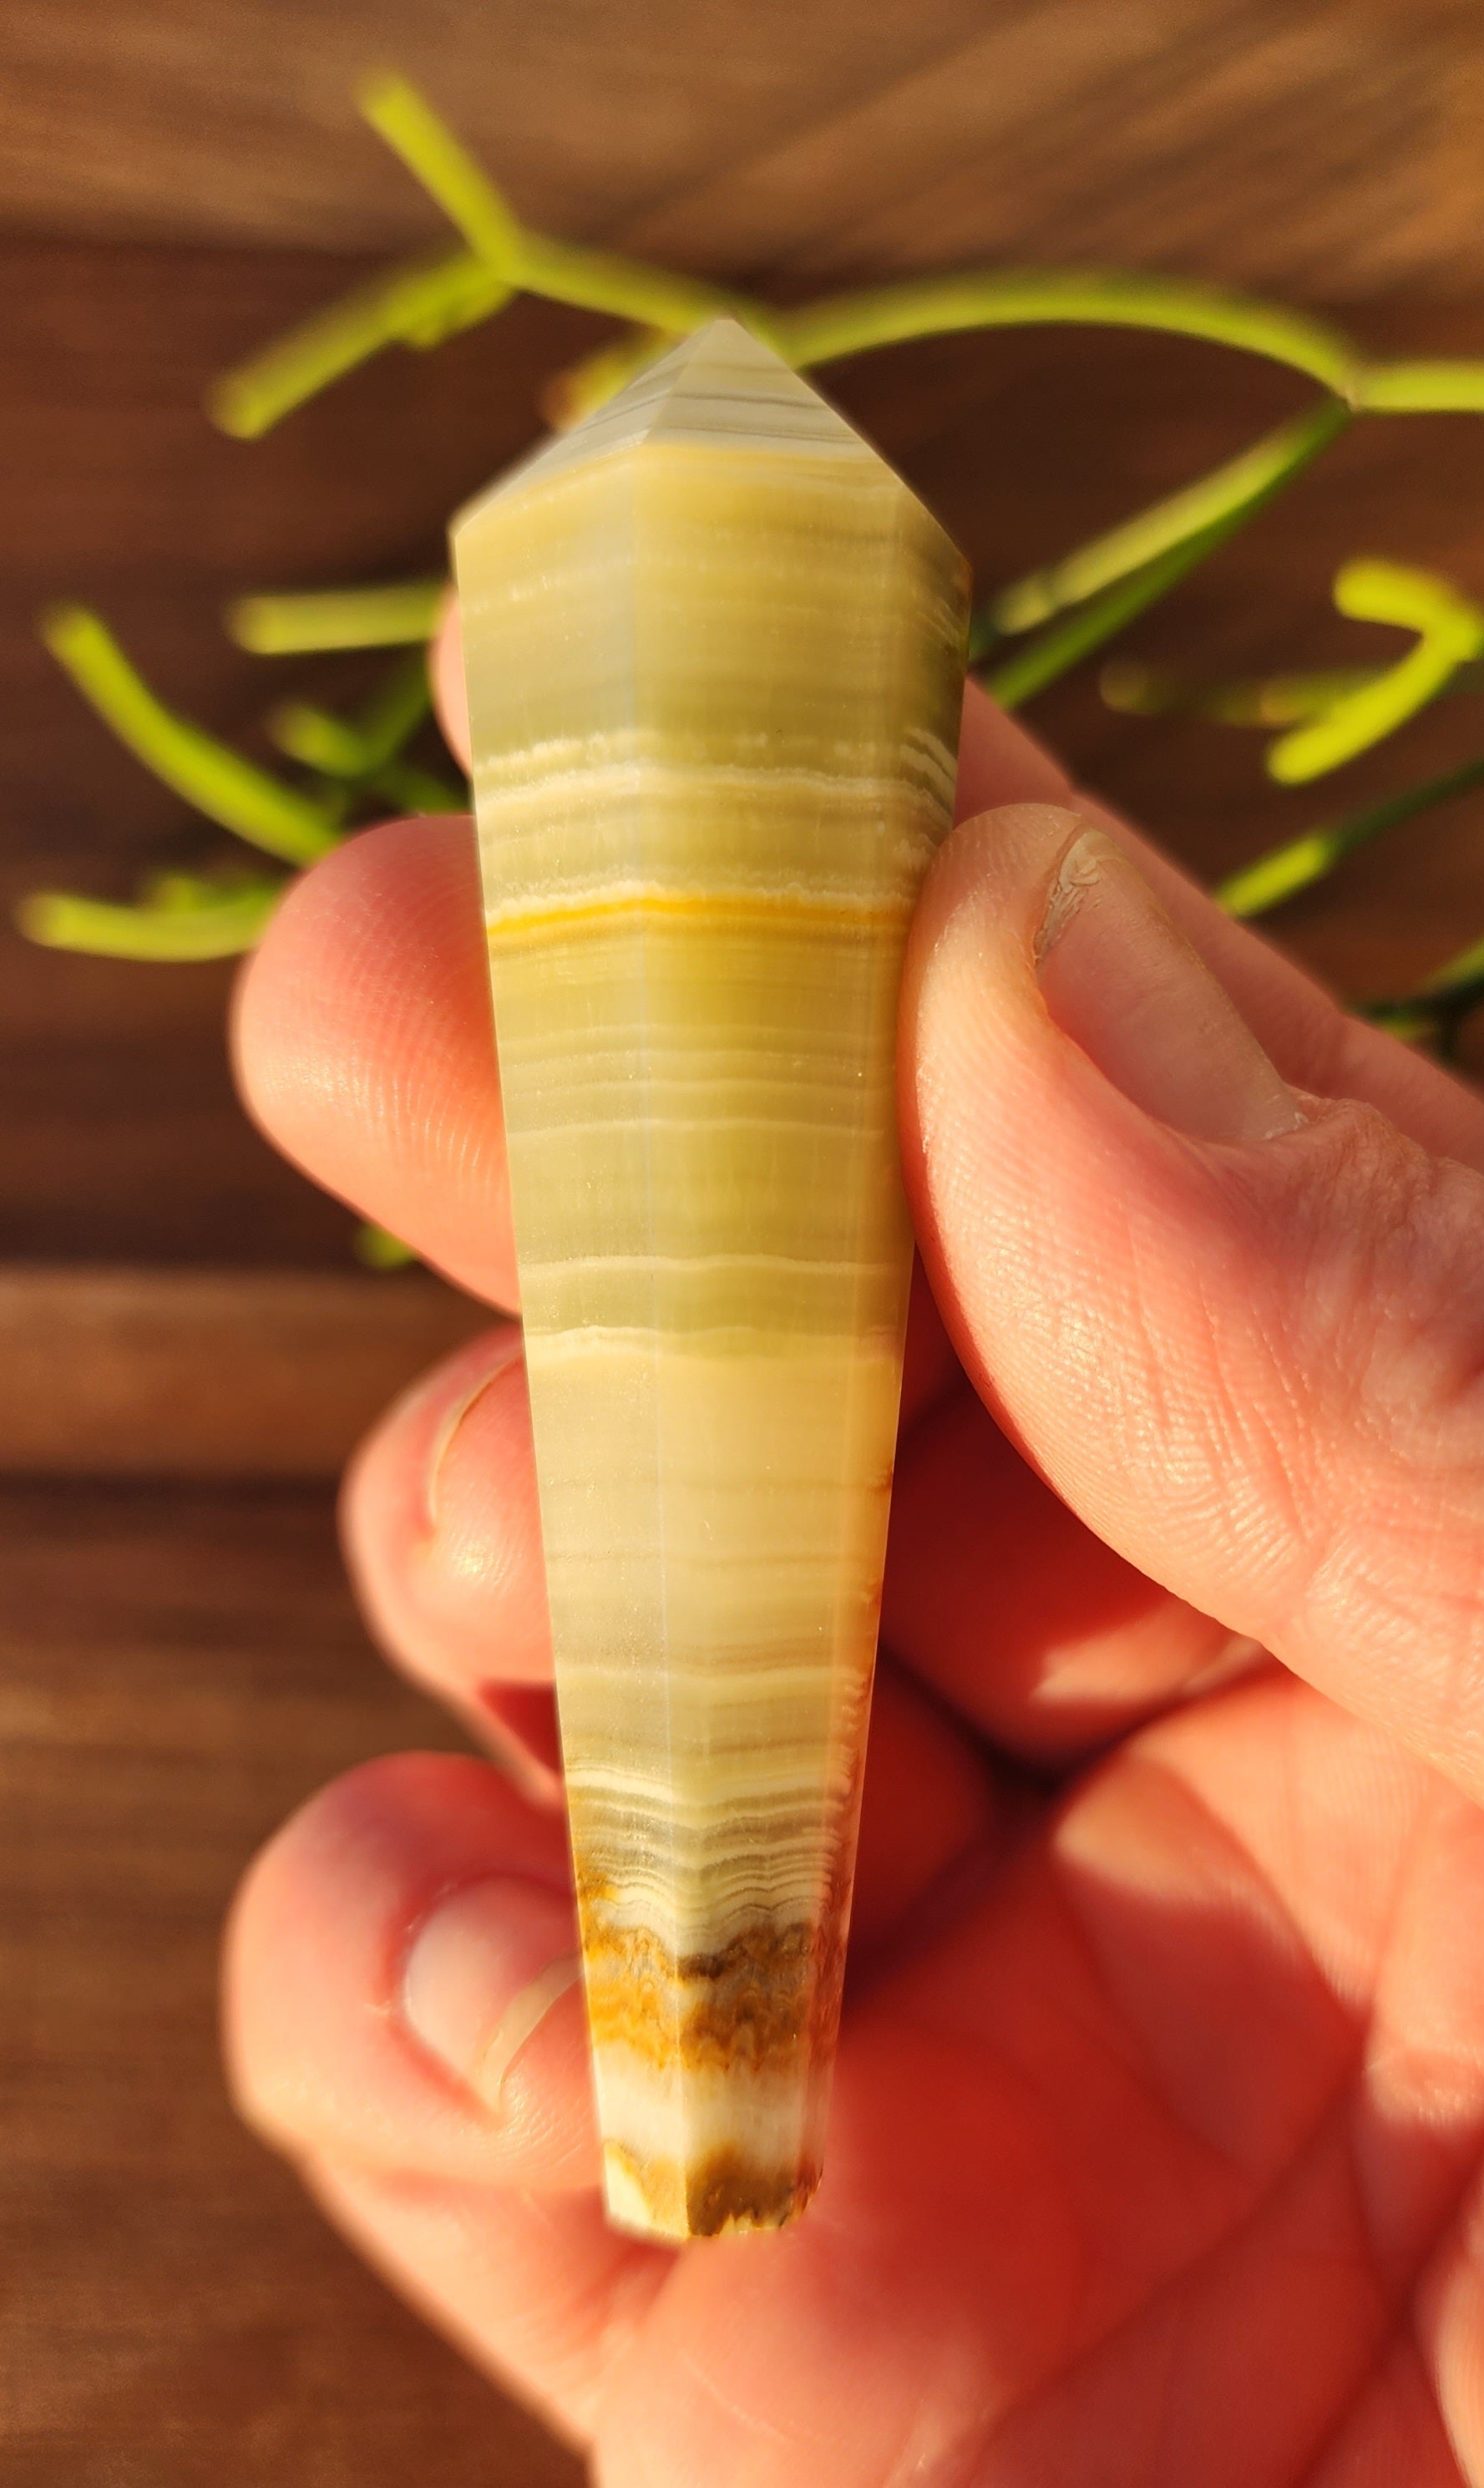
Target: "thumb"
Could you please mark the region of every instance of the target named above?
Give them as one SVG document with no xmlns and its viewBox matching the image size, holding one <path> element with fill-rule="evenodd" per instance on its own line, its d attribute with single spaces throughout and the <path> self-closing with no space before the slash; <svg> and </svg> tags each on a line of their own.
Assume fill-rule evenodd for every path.
<svg viewBox="0 0 1484 2488">
<path fill-rule="evenodd" d="M 1424 1151 L 1369 1106 L 1296 1092 L 1277 1073 L 1222 987 L 1107 834 L 1058 808 L 1020 805 L 964 824 L 934 865 L 914 927 L 904 995 L 904 1157 L 929 1272 L 969 1371 L 993 1407 L 1067 1502 L 1124 1557 L 1484 1795 L 1484 1176 Z"/>
</svg>

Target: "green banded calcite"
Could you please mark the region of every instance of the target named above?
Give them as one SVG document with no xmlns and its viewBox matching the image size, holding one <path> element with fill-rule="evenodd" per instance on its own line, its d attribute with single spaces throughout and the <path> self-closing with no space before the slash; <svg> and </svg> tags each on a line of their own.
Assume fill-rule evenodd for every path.
<svg viewBox="0 0 1484 2488">
<path fill-rule="evenodd" d="M 893 1454 L 910 1244 L 895 1148 L 893 1037 L 902 948 L 916 888 L 950 817 L 966 629 L 967 573 L 955 547 L 893 471 L 807 383 L 733 322 L 717 321 L 465 509 L 453 531 L 466 654 L 476 805 L 562 1733 L 608 2207 L 621 2225 L 670 2240 L 785 2220 L 816 2185 L 839 2000 Z"/>
</svg>

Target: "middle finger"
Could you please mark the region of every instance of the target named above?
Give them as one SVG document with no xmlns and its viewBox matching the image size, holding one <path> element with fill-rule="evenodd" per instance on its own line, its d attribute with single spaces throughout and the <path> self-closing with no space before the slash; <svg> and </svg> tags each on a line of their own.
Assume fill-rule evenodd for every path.
<svg viewBox="0 0 1484 2488">
<path fill-rule="evenodd" d="M 347 1478 L 342 1526 L 350 1567 L 368 1618 L 394 1660 L 450 1708 L 505 1767 L 527 1796 L 550 1806 L 560 1797 L 560 1767 L 529 1409 L 518 1330 L 511 1324 L 468 1343 L 395 1404 L 360 1450 Z M 868 1945 L 892 1934 L 925 1894 L 970 1851 L 980 1851 L 1010 1828 L 988 1755 L 945 1708 L 888 1660 L 879 1672 L 871 1730 L 854 1908 L 857 1932 Z"/>
<path fill-rule="evenodd" d="M 862 1833 L 858 1922 L 878 1933 L 895 1923 L 944 1867 L 984 1836 L 992 1810 L 982 1736 L 1039 1762 L 1066 1763 L 1179 1693 L 1185 1678 L 1209 1665 L 1225 1635 L 1104 1548 L 1025 1466 L 944 1360 L 928 1305 L 918 1291 L 884 1604 L 885 1640 L 898 1660 L 881 1675 Z M 358 1454 L 348 1478 L 342 1514 L 348 1560 L 372 1626 L 397 1662 L 449 1707 L 537 1801 L 559 1801 L 560 1767 L 529 1406 L 518 1328 L 511 1323 L 466 1344 L 392 1407 Z"/>
</svg>

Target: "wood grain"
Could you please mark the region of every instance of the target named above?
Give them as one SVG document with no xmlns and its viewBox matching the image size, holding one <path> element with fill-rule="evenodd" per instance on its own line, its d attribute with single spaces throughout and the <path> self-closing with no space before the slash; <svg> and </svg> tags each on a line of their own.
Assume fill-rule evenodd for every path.
<svg viewBox="0 0 1484 2488">
<path fill-rule="evenodd" d="M 0 220 L 57 232 L 328 244 L 400 244 L 434 230 L 434 213 L 356 120 L 350 93 L 358 72 L 391 58 L 419 79 L 480 147 L 525 214 L 574 235 L 604 234 L 697 266 L 830 272 L 992 258 L 1127 259 L 1332 299 L 1402 286 L 1459 297 L 1484 279 L 1484 161 L 1477 145 L 1484 34 L 1473 0 L 818 0 L 802 11 L 786 0 L 576 0 L 557 10 L 512 0 L 434 0 L 415 13 L 391 0 L 12 0 L 0 38 Z"/>
<path fill-rule="evenodd" d="M 235 2122 L 224 2093 L 215 2039 L 215 1958 L 220 1918 L 245 1860 L 285 1816 L 327 1777 L 379 1751 L 456 1742 L 441 1715 L 381 1669 L 355 1620 L 336 1558 L 331 1499 L 322 1490 L 28 1489 L 0 1486 L 0 2476 L 12 2488 L 574 2488 L 580 2468 L 402 2308 L 331 2236 L 286 2171 Z"/>
<path fill-rule="evenodd" d="M 132 1270 L 0 1265 L 0 1475 L 257 1481 L 334 1478 L 379 1411 L 434 1363 L 490 1322 L 488 1312 L 429 1278 L 410 1273 L 357 1278 L 329 1272 Z"/>
</svg>

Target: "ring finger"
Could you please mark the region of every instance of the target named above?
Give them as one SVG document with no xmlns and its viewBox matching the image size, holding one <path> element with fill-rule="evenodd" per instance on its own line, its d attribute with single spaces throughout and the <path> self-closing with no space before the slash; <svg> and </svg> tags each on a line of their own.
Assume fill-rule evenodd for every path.
<svg viewBox="0 0 1484 2488">
<path fill-rule="evenodd" d="M 395 1661 L 450 1708 L 505 1767 L 527 1797 L 550 1806 L 560 1797 L 559 1757 L 528 1403 L 518 1329 L 510 1324 L 465 1345 L 395 1404 L 362 1447 L 348 1477 L 342 1513 L 348 1560 L 370 1623 Z M 884 1662 L 879 1673 L 866 1772 L 855 1904 L 856 1932 L 867 1942 L 886 1935 L 958 1859 L 1006 1827 L 1000 1784 L 977 1739 L 912 1679 Z"/>
</svg>

